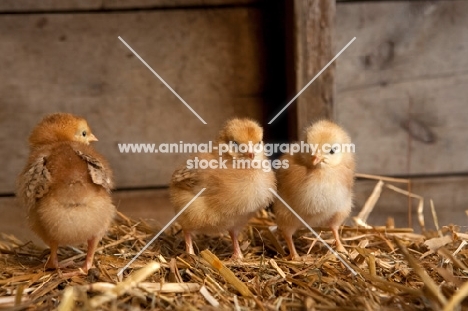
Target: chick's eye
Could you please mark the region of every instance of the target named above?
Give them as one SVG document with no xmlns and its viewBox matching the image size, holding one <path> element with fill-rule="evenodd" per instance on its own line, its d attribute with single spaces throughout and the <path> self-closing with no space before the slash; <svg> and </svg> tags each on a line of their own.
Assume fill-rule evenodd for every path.
<svg viewBox="0 0 468 311">
<path fill-rule="evenodd" d="M 335 154 L 336 150 L 336 148 L 332 148 L 329 153 L 332 155 Z"/>
<path fill-rule="evenodd" d="M 235 146 L 239 145 L 238 144 L 237 141 L 231 141 L 231 143 Z"/>
<path fill-rule="evenodd" d="M 86 131 L 83 131 L 82 134 L 83 137 L 86 137 L 87 133 Z"/>
</svg>

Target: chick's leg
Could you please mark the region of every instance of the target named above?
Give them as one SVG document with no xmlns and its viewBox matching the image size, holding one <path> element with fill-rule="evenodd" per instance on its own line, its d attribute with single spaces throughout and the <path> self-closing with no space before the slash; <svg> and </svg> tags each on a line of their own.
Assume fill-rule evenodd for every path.
<svg viewBox="0 0 468 311">
<path fill-rule="evenodd" d="M 289 229 L 283 229 L 282 232 L 284 238 L 287 244 L 290 254 L 289 256 L 291 260 L 298 260 L 301 258 L 300 257 L 297 252 L 295 246 L 293 239 L 293 235 L 294 231 Z"/>
<path fill-rule="evenodd" d="M 338 252 L 347 253 L 347 252 L 342 243 L 340 239 L 339 230 L 340 225 L 342 224 L 346 217 L 347 217 L 348 213 L 336 213 L 332 218 L 329 223 L 329 225 L 336 241 L 336 249 Z"/>
<path fill-rule="evenodd" d="M 331 229 L 333 233 L 334 237 L 336 241 L 336 250 L 339 252 L 345 253 L 347 252 L 340 240 L 339 229 L 339 225 L 337 226 L 331 227 Z"/>
<path fill-rule="evenodd" d="M 83 266 L 83 269 L 86 274 L 90 268 L 93 266 L 93 261 L 95 252 L 100 239 L 101 238 L 95 237 L 93 237 L 87 241 L 88 245 L 87 254 L 85 262 Z"/>
<path fill-rule="evenodd" d="M 189 254 L 194 254 L 194 250 L 193 245 L 191 233 L 188 231 L 184 231 L 184 235 L 186 247 L 186 252 Z"/>
<path fill-rule="evenodd" d="M 236 230 L 230 230 L 229 233 L 232 241 L 233 249 L 233 254 L 231 258 L 233 260 L 241 260 L 243 259 L 243 255 L 240 248 L 238 240 L 238 231 Z"/>
<path fill-rule="evenodd" d="M 45 267 L 48 268 L 57 269 L 59 268 L 59 264 L 57 255 L 58 247 L 58 243 L 54 241 L 49 244 L 50 248 L 50 256 L 47 262 Z"/>
</svg>

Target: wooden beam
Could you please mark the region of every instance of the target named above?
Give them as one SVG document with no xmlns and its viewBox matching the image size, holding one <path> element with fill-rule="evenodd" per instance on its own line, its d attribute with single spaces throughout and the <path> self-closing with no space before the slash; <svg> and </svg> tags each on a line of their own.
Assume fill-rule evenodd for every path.
<svg viewBox="0 0 468 311">
<path fill-rule="evenodd" d="M 333 43 L 333 37 L 335 17 L 335 1 L 323 0 L 295 0 L 293 12 L 294 16 L 294 32 L 295 36 L 294 49 L 294 57 L 295 79 L 293 87 L 294 95 L 298 93 L 334 56 Z M 295 129 L 299 137 L 302 132 L 304 127 L 311 123 L 311 121 L 321 118 L 333 118 L 334 88 L 334 79 L 335 65 L 333 64 L 325 71 L 297 98 L 292 110 L 296 120 Z"/>
</svg>

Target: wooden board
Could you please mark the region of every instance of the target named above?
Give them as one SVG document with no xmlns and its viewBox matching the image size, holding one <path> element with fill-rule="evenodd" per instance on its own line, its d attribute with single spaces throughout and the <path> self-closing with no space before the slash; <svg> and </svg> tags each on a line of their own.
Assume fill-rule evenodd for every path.
<svg viewBox="0 0 468 311">
<path fill-rule="evenodd" d="M 433 200 L 438 219 L 439 226 L 446 226 L 452 224 L 461 226 L 464 233 L 468 228 L 468 217 L 464 210 L 468 210 L 468 197 L 465 192 L 468 187 L 468 177 L 440 177 L 438 178 L 419 178 L 411 180 L 411 192 L 424 197 L 424 214 L 426 227 L 429 229 L 435 229 L 434 221 L 432 215 L 430 207 L 430 199 Z M 396 227 L 408 227 L 408 197 L 389 189 L 384 186 L 381 196 L 369 218 L 368 224 L 378 226 L 384 226 L 389 216 L 394 218 Z M 357 215 L 372 192 L 377 182 L 377 181 L 360 180 L 356 182 L 355 191 L 355 205 L 353 209 L 353 215 Z M 412 199 L 412 222 L 415 229 L 420 232 L 420 227 L 417 218 L 418 199 Z M 406 184 L 392 184 L 404 190 L 408 189 Z"/>
<path fill-rule="evenodd" d="M 468 208 L 468 197 L 465 192 L 468 187 L 468 177 L 448 177 L 444 178 L 419 178 L 412 181 L 411 189 L 413 193 L 424 197 L 424 211 L 426 227 L 431 230 L 435 228 L 429 204 L 429 199 L 433 200 L 438 217 L 440 226 L 455 224 L 461 226 L 462 231 L 468 230 L 468 217 L 465 212 Z M 175 214 L 169 200 L 168 188 L 158 190 L 120 191 L 113 192 L 113 200 L 119 211 L 135 219 L 144 219 L 155 228 L 161 228 L 169 222 Z M 371 225 L 381 226 L 385 224 L 388 217 L 394 217 L 396 227 L 408 227 L 408 201 L 407 197 L 384 187 L 381 196 L 367 222 Z M 32 240 L 40 244 L 40 241 L 27 226 L 26 219 L 26 210 L 19 205 L 15 198 L 0 198 L 0 215 L 4 215 L 0 219 L 0 233 L 13 234 L 23 240 Z M 352 214 L 357 215 L 374 188 L 376 181 L 358 180 L 355 187 L 355 204 Z M 417 232 L 421 232 L 417 220 L 417 200 L 413 200 L 412 209 L 413 226 Z M 400 184 L 393 184 L 405 190 L 407 185 Z M 353 224 L 348 219 L 347 224 Z"/>
<path fill-rule="evenodd" d="M 0 219 L 0 234 L 6 234 L 13 235 L 18 238 L 22 241 L 26 242 L 31 240 L 39 245 L 44 246 L 44 243 L 29 229 L 26 218 L 27 214 L 26 208 L 23 207 L 16 198 L 12 197 L 0 197 L 0 213 L 2 216 Z"/>
<path fill-rule="evenodd" d="M 468 2 L 464 1 L 401 1 L 389 2 L 340 3 L 337 7 L 337 18 L 335 46 L 337 50 L 355 36 L 356 40 L 338 60 L 336 72 L 337 88 L 335 117 L 351 134 L 356 145 L 358 168 L 361 172 L 391 175 L 440 174 L 468 172 L 468 159 L 466 155 L 468 142 L 468 107 L 466 99 L 468 95 L 468 31 Z M 411 131 L 404 129 L 410 121 Z"/>
<path fill-rule="evenodd" d="M 143 219 L 156 228 L 163 228 L 175 215 L 174 209 L 170 202 L 169 193 L 168 189 L 159 189 L 157 190 L 117 191 L 113 193 L 113 201 L 118 210 L 124 214 L 136 220 Z"/>
<path fill-rule="evenodd" d="M 64 1 L 62 0 L 2 0 L 0 3 L 0 12 L 41 12 L 45 11 L 49 12 L 56 11 L 68 11 L 91 10 L 122 9 L 133 9 L 156 8 L 199 7 L 208 6 L 218 6 L 241 5 L 249 4 L 261 1 L 259 0 L 71 0 Z"/>
<path fill-rule="evenodd" d="M 169 194 L 167 189 L 160 190 L 130 191 L 117 191 L 113 193 L 113 201 L 118 210 L 129 217 L 136 220 L 143 219 L 150 225 L 155 228 L 155 235 L 158 229 L 164 227 L 172 218 L 175 214 L 169 200 Z M 0 233 L 12 234 L 23 241 L 31 240 L 39 245 L 45 245 L 29 228 L 27 222 L 27 213 L 26 208 L 22 207 L 17 199 L 13 197 L 2 197 L 0 200 L 0 215 L 3 215 L 0 219 Z"/>
<path fill-rule="evenodd" d="M 230 116 L 247 116 L 261 120 L 263 81 L 262 70 L 264 66 L 261 52 L 260 11 L 252 8 L 226 9 L 99 14 L 0 15 L 0 56 L 0 92 L 2 96 L 0 114 L 0 142 L 0 158 L 5 165 L 0 176 L 0 193 L 13 193 L 16 176 L 22 169 L 27 157 L 27 138 L 34 125 L 47 113 L 63 111 L 79 114 L 86 117 L 99 140 L 95 147 L 108 158 L 114 170 L 118 187 L 146 187 L 167 185 L 173 170 L 184 162 L 185 154 L 120 154 L 117 143 L 177 143 L 181 141 L 193 143 L 206 142 L 215 138 L 222 123 Z M 118 39 L 119 35 L 151 65 L 208 124 L 204 126 Z"/>
</svg>

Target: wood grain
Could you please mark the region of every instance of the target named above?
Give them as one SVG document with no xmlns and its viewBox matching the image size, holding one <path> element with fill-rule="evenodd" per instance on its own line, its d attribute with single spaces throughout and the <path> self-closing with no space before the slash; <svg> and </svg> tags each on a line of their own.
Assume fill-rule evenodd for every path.
<svg viewBox="0 0 468 311">
<path fill-rule="evenodd" d="M 114 203 L 118 210 L 127 216 L 135 220 L 144 219 L 147 223 L 155 228 L 161 228 L 169 222 L 175 214 L 169 200 L 169 193 L 167 189 L 159 190 L 117 191 L 112 194 Z M 46 246 L 29 228 L 27 222 L 27 210 L 19 202 L 15 197 L 2 197 L 0 200 L 0 216 L 0 233 L 12 234 L 25 242 L 30 240 L 42 246 Z"/>
<path fill-rule="evenodd" d="M 95 10 L 118 9 L 148 9 L 161 8 L 196 7 L 240 5 L 246 5 L 262 1 L 260 0 L 69 0 L 65 1 L 61 0 L 43 0 L 39 1 L 33 0 L 2 0 L 0 3 L 0 12 L 42 12 L 65 11 Z"/>
<path fill-rule="evenodd" d="M 335 2 L 326 0 L 296 0 L 294 3 L 294 22 L 295 31 L 294 54 L 294 62 L 295 74 L 295 79 L 293 96 L 297 94 L 303 87 L 307 85 L 312 78 L 334 57 L 333 50 L 333 37 L 335 25 Z M 314 120 L 332 117 L 334 97 L 334 78 L 335 64 L 332 64 L 302 93 L 289 108 L 295 111 L 296 127 L 299 139 L 304 128 Z"/>
<path fill-rule="evenodd" d="M 468 186 L 468 177 L 440 177 L 436 178 L 419 178 L 411 180 L 411 192 L 424 198 L 424 214 L 426 227 L 432 230 L 436 230 L 431 212 L 430 203 L 429 199 L 433 200 L 438 219 L 439 225 L 443 226 L 454 224 L 462 226 L 463 233 L 468 227 L 468 218 L 465 212 L 468 207 L 468 199 L 466 195 L 466 190 Z M 378 226 L 384 226 L 389 216 L 395 218 L 395 228 L 408 226 L 408 200 L 407 196 L 395 192 L 384 186 L 381 195 L 369 217 L 368 224 Z M 355 189 L 356 196 L 354 202 L 353 215 L 357 215 L 372 191 L 377 181 L 360 180 L 356 182 Z M 412 215 L 414 228 L 420 233 L 420 228 L 416 221 L 417 217 L 417 207 L 418 201 L 414 199 L 412 202 Z M 406 185 L 400 184 L 394 184 L 398 187 L 407 190 Z"/>
<path fill-rule="evenodd" d="M 431 230 L 435 229 L 429 202 L 431 198 L 434 202 L 435 208 L 440 226 L 445 226 L 451 224 L 462 226 L 462 231 L 466 231 L 468 227 L 468 218 L 465 212 L 468 208 L 468 198 L 465 193 L 468 186 L 468 177 L 443 177 L 438 178 L 420 178 L 412 180 L 412 193 L 423 196 L 425 205 L 424 212 L 426 227 Z M 119 191 L 113 192 L 113 200 L 119 211 L 134 219 L 145 219 L 148 223 L 156 228 L 161 228 L 170 221 L 175 214 L 169 200 L 168 188 L 159 190 Z M 368 224 L 376 226 L 384 226 L 389 216 L 394 218 L 396 228 L 406 227 L 408 223 L 408 201 L 407 197 L 384 187 L 381 196 L 369 217 Z M 0 198 L 0 215 L 4 215 L 0 219 L 0 233 L 14 234 L 23 240 L 32 240 L 38 243 L 42 243 L 27 226 L 26 219 L 26 210 L 19 205 L 15 198 Z M 357 180 L 355 188 L 355 198 L 352 216 L 357 215 L 372 191 L 377 181 L 373 180 Z M 413 203 L 413 219 L 417 218 L 416 209 L 418 205 L 416 199 Z M 414 220 L 414 229 L 420 233 L 420 228 Z M 406 189 L 404 184 L 395 184 L 395 186 Z M 347 224 L 351 224 L 350 220 Z"/>
<path fill-rule="evenodd" d="M 468 141 L 467 130 L 468 107 L 466 101 L 468 97 L 468 60 L 466 56 L 468 52 L 468 2 L 464 1 L 402 1 L 391 2 L 340 3 L 337 7 L 337 25 L 335 46 L 341 46 L 355 36 L 356 40 L 337 62 L 336 76 L 337 90 L 335 110 L 335 117 L 350 133 L 356 145 L 358 168 L 359 172 L 388 175 L 407 175 L 444 174 L 468 172 L 468 158 L 465 154 Z"/>
<path fill-rule="evenodd" d="M 115 174 L 117 187 L 142 187 L 167 185 L 173 170 L 184 162 L 186 154 L 121 154 L 117 143 L 177 143 L 181 141 L 193 143 L 206 142 L 215 138 L 222 123 L 230 116 L 247 116 L 261 120 L 261 113 L 263 85 L 259 10 L 252 8 L 227 9 L 100 14 L 0 15 L 1 40 L 0 51 L 0 92 L 2 96 L 0 115 L 0 142 L 0 159 L 7 164 L 0 175 L 0 193 L 13 193 L 16 177 L 25 163 L 28 151 L 27 138 L 34 125 L 47 113 L 65 111 L 85 116 L 99 141 L 94 145 L 110 162 Z M 119 35 L 142 56 L 209 125 L 202 124 L 118 39 Z"/>
</svg>

